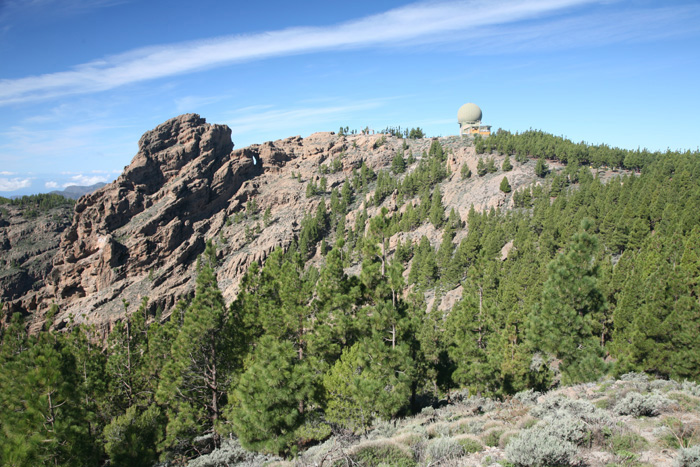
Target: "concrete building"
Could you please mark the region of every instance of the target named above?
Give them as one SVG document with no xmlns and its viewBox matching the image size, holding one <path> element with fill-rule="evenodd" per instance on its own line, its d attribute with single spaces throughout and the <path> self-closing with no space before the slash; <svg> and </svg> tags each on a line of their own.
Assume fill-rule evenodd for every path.
<svg viewBox="0 0 700 467">
<path fill-rule="evenodd" d="M 489 136 L 491 132 L 491 125 L 481 125 L 482 111 L 476 104 L 468 103 L 460 107 L 458 111 L 458 122 L 460 129 L 460 135 L 465 136 L 471 136 L 476 135 Z"/>
</svg>

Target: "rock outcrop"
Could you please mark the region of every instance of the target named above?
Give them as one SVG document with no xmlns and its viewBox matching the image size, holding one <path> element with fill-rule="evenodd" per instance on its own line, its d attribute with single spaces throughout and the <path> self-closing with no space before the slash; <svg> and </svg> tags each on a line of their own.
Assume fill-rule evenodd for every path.
<svg viewBox="0 0 700 467">
<path fill-rule="evenodd" d="M 9 205 L 0 206 L 0 302 L 5 302 L 9 304 L 42 287 L 45 279 L 52 269 L 54 258 L 59 249 L 61 233 L 71 224 L 72 206 L 59 206 L 40 212 L 27 208 Z"/>
<path fill-rule="evenodd" d="M 167 315 L 178 299 L 193 293 L 197 259 L 209 239 L 216 243 L 219 257 L 218 281 L 227 301 L 234 300 L 242 276 L 252 261 L 263 261 L 274 248 L 287 246 L 298 232 L 303 216 L 315 211 L 321 197 L 306 198 L 306 183 L 320 181 L 320 165 L 330 165 L 333 159 L 341 160 L 342 170 L 327 175 L 329 189 L 340 186 L 363 162 L 375 171 L 387 169 L 405 141 L 388 135 L 337 135 L 333 133 L 316 133 L 304 138 L 298 136 L 234 150 L 228 126 L 207 123 L 199 115 L 187 114 L 170 120 L 143 135 L 136 156 L 116 181 L 77 200 L 71 225 L 64 230 L 53 258 L 53 268 L 41 285 L 12 300 L 8 307 L 32 313 L 37 324 L 52 302 L 60 306 L 59 322 L 71 316 L 78 322 L 94 322 L 106 329 L 124 314 L 123 300 L 136 304 L 144 296 L 149 296 L 152 313 L 160 306 Z M 475 174 L 478 158 L 470 141 L 457 137 L 439 138 L 449 153 L 448 164 L 453 173 L 441 186 L 447 213 L 454 207 L 465 221 L 472 204 L 479 210 L 508 205 L 512 197 L 498 190 L 503 173 L 462 181 L 459 170 L 466 163 Z M 507 175 L 513 189 L 535 181 L 532 167 L 519 165 Z M 434 229 L 420 230 L 415 232 L 398 234 L 417 242 L 422 234 L 427 234 L 434 245 L 440 242 L 440 232 Z M 408 149 L 419 161 L 432 139 L 408 140 Z M 258 210 L 242 216 L 248 202 L 254 199 Z M 363 207 L 357 202 L 348 216 L 349 223 Z M 262 226 L 262 212 L 270 209 L 271 223 Z M 384 205 L 391 211 L 398 208 L 389 196 Z M 371 216 L 380 208 L 368 206 L 368 212 Z M 503 159 L 494 155 L 498 165 Z"/>
</svg>

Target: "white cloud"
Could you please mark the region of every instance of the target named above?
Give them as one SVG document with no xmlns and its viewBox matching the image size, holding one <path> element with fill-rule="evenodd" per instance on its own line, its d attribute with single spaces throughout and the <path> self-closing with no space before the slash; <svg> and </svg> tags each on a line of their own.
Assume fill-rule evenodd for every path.
<svg viewBox="0 0 700 467">
<path fill-rule="evenodd" d="M 229 98 L 229 96 L 186 96 L 175 100 L 176 109 L 178 113 L 191 112 L 199 112 L 201 108 L 225 100 Z"/>
<path fill-rule="evenodd" d="M 80 186 L 89 186 L 101 182 L 107 182 L 107 177 L 100 175 L 89 175 L 79 174 L 71 177 L 71 181 L 63 184 L 64 189 L 66 187 L 75 185 Z"/>
<path fill-rule="evenodd" d="M 0 175 L 4 175 L 7 176 L 11 175 L 15 175 L 15 172 L 5 171 L 0 171 Z"/>
<path fill-rule="evenodd" d="M 99 8 L 114 6 L 125 2 L 128 0 L 23 0 L 4 0 L 0 12 L 0 23 L 6 22 L 10 22 L 18 17 L 25 16 L 36 15 L 40 13 L 46 16 L 51 16 L 55 20 L 60 18 L 73 16 Z"/>
<path fill-rule="evenodd" d="M 52 157 L 56 155 L 66 155 L 78 152 L 86 152 L 92 150 L 96 152 L 101 151 L 104 145 L 104 136 L 112 129 L 125 127 L 112 124 L 87 123 L 72 125 L 64 127 L 53 127 L 46 129 L 35 128 L 31 126 L 12 126 L 5 130 L 0 132 L 0 151 L 8 154 L 15 153 L 20 153 L 24 155 Z"/>
<path fill-rule="evenodd" d="M 31 186 L 31 179 L 25 179 L 15 178 L 11 179 L 7 178 L 0 178 L 0 191 L 13 191 L 17 190 Z"/>
<path fill-rule="evenodd" d="M 294 109 L 278 110 L 264 106 L 239 109 L 235 111 L 236 117 L 225 121 L 231 129 L 233 134 L 245 134 L 252 131 L 283 130 L 295 130 L 304 125 L 313 125 L 329 121 L 329 117 L 336 119 L 357 112 L 378 108 L 392 98 L 360 101 L 353 104 L 340 104 L 315 107 L 305 107 Z"/>
<path fill-rule="evenodd" d="M 526 2 L 511 0 L 464 0 L 440 2 L 417 3 L 336 25 L 324 27 L 299 27 L 248 35 L 220 37 L 207 40 L 143 48 L 79 65 L 68 71 L 14 79 L 0 80 L 0 105 L 67 95 L 89 93 L 110 89 L 131 83 L 171 76 L 251 60 L 321 51 L 376 46 L 397 46 L 419 42 L 453 41 L 455 33 L 542 17 L 570 7 L 588 3 L 597 3 L 597 0 L 538 0 Z"/>
<path fill-rule="evenodd" d="M 49 189 L 55 189 L 59 187 L 59 185 L 57 182 L 53 181 L 49 181 L 45 183 L 45 187 Z"/>
</svg>

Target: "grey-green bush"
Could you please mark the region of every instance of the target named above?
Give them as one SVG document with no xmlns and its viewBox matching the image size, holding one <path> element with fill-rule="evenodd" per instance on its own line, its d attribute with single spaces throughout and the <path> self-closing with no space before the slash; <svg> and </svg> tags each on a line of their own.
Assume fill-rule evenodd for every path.
<svg viewBox="0 0 700 467">
<path fill-rule="evenodd" d="M 691 395 L 698 397 L 700 397 L 700 385 L 693 381 L 684 381 L 681 385 L 681 390 Z"/>
<path fill-rule="evenodd" d="M 613 411 L 621 415 L 644 416 L 655 416 L 660 414 L 662 410 L 674 403 L 663 395 L 653 394 L 643 395 L 637 392 L 630 392 L 614 406 Z"/>
<path fill-rule="evenodd" d="M 210 453 L 196 458 L 190 461 L 186 467 L 226 467 L 231 465 L 235 465 L 241 467 L 252 467 L 276 460 L 282 460 L 279 457 L 252 452 L 245 450 L 237 439 L 225 439 L 222 443 L 220 448 L 216 449 Z"/>
<path fill-rule="evenodd" d="M 683 448 L 679 450 L 678 455 L 674 462 L 674 467 L 700 467 L 700 445 L 698 445 L 688 448 Z"/>
<path fill-rule="evenodd" d="M 533 416 L 541 419 L 557 417 L 562 411 L 567 413 L 576 418 L 580 419 L 589 424 L 604 423 L 609 423 L 610 419 L 609 415 L 586 400 L 574 400 L 561 396 L 557 395 L 548 397 L 541 403 L 531 409 L 530 414 Z"/>
<path fill-rule="evenodd" d="M 463 456 L 465 452 L 464 446 L 454 438 L 443 437 L 431 440 L 426 450 L 427 458 L 432 462 L 440 462 L 444 460 L 454 459 Z"/>
<path fill-rule="evenodd" d="M 544 430 L 535 427 L 524 431 L 507 445 L 505 450 L 507 459 L 517 466 L 528 467 L 540 467 L 556 465 L 561 466 L 575 465 L 576 461 L 577 449 L 573 444 L 567 441 L 563 441 Z"/>
<path fill-rule="evenodd" d="M 532 405 L 536 404 L 538 399 L 541 395 L 543 394 L 532 389 L 527 390 L 519 392 L 513 396 L 513 399 L 525 405 Z"/>
<path fill-rule="evenodd" d="M 573 416 L 565 411 L 559 410 L 555 416 L 547 417 L 547 419 L 537 426 L 539 429 L 561 440 L 570 442 L 578 446 L 589 437 L 590 431 L 581 419 Z"/>
</svg>

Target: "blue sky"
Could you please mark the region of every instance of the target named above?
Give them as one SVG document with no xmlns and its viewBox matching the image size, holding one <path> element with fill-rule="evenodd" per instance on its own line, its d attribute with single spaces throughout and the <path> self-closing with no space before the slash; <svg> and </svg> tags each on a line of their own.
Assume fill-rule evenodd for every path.
<svg viewBox="0 0 700 467">
<path fill-rule="evenodd" d="M 198 113 L 212 123 L 229 124 L 236 147 L 318 131 L 336 131 L 340 126 L 382 128 L 388 126 L 421 127 L 431 136 L 457 134 L 456 111 L 463 102 L 475 102 L 483 109 L 484 123 L 517 132 L 535 128 L 576 140 L 624 147 L 696 149 L 700 143 L 700 3 L 695 0 L 670 1 L 624 0 L 489 0 L 446 1 L 262 2 L 83 0 L 0 0 L 0 196 L 43 192 L 69 185 L 113 180 L 134 157 L 140 135 L 169 118 L 188 112 Z"/>
</svg>

